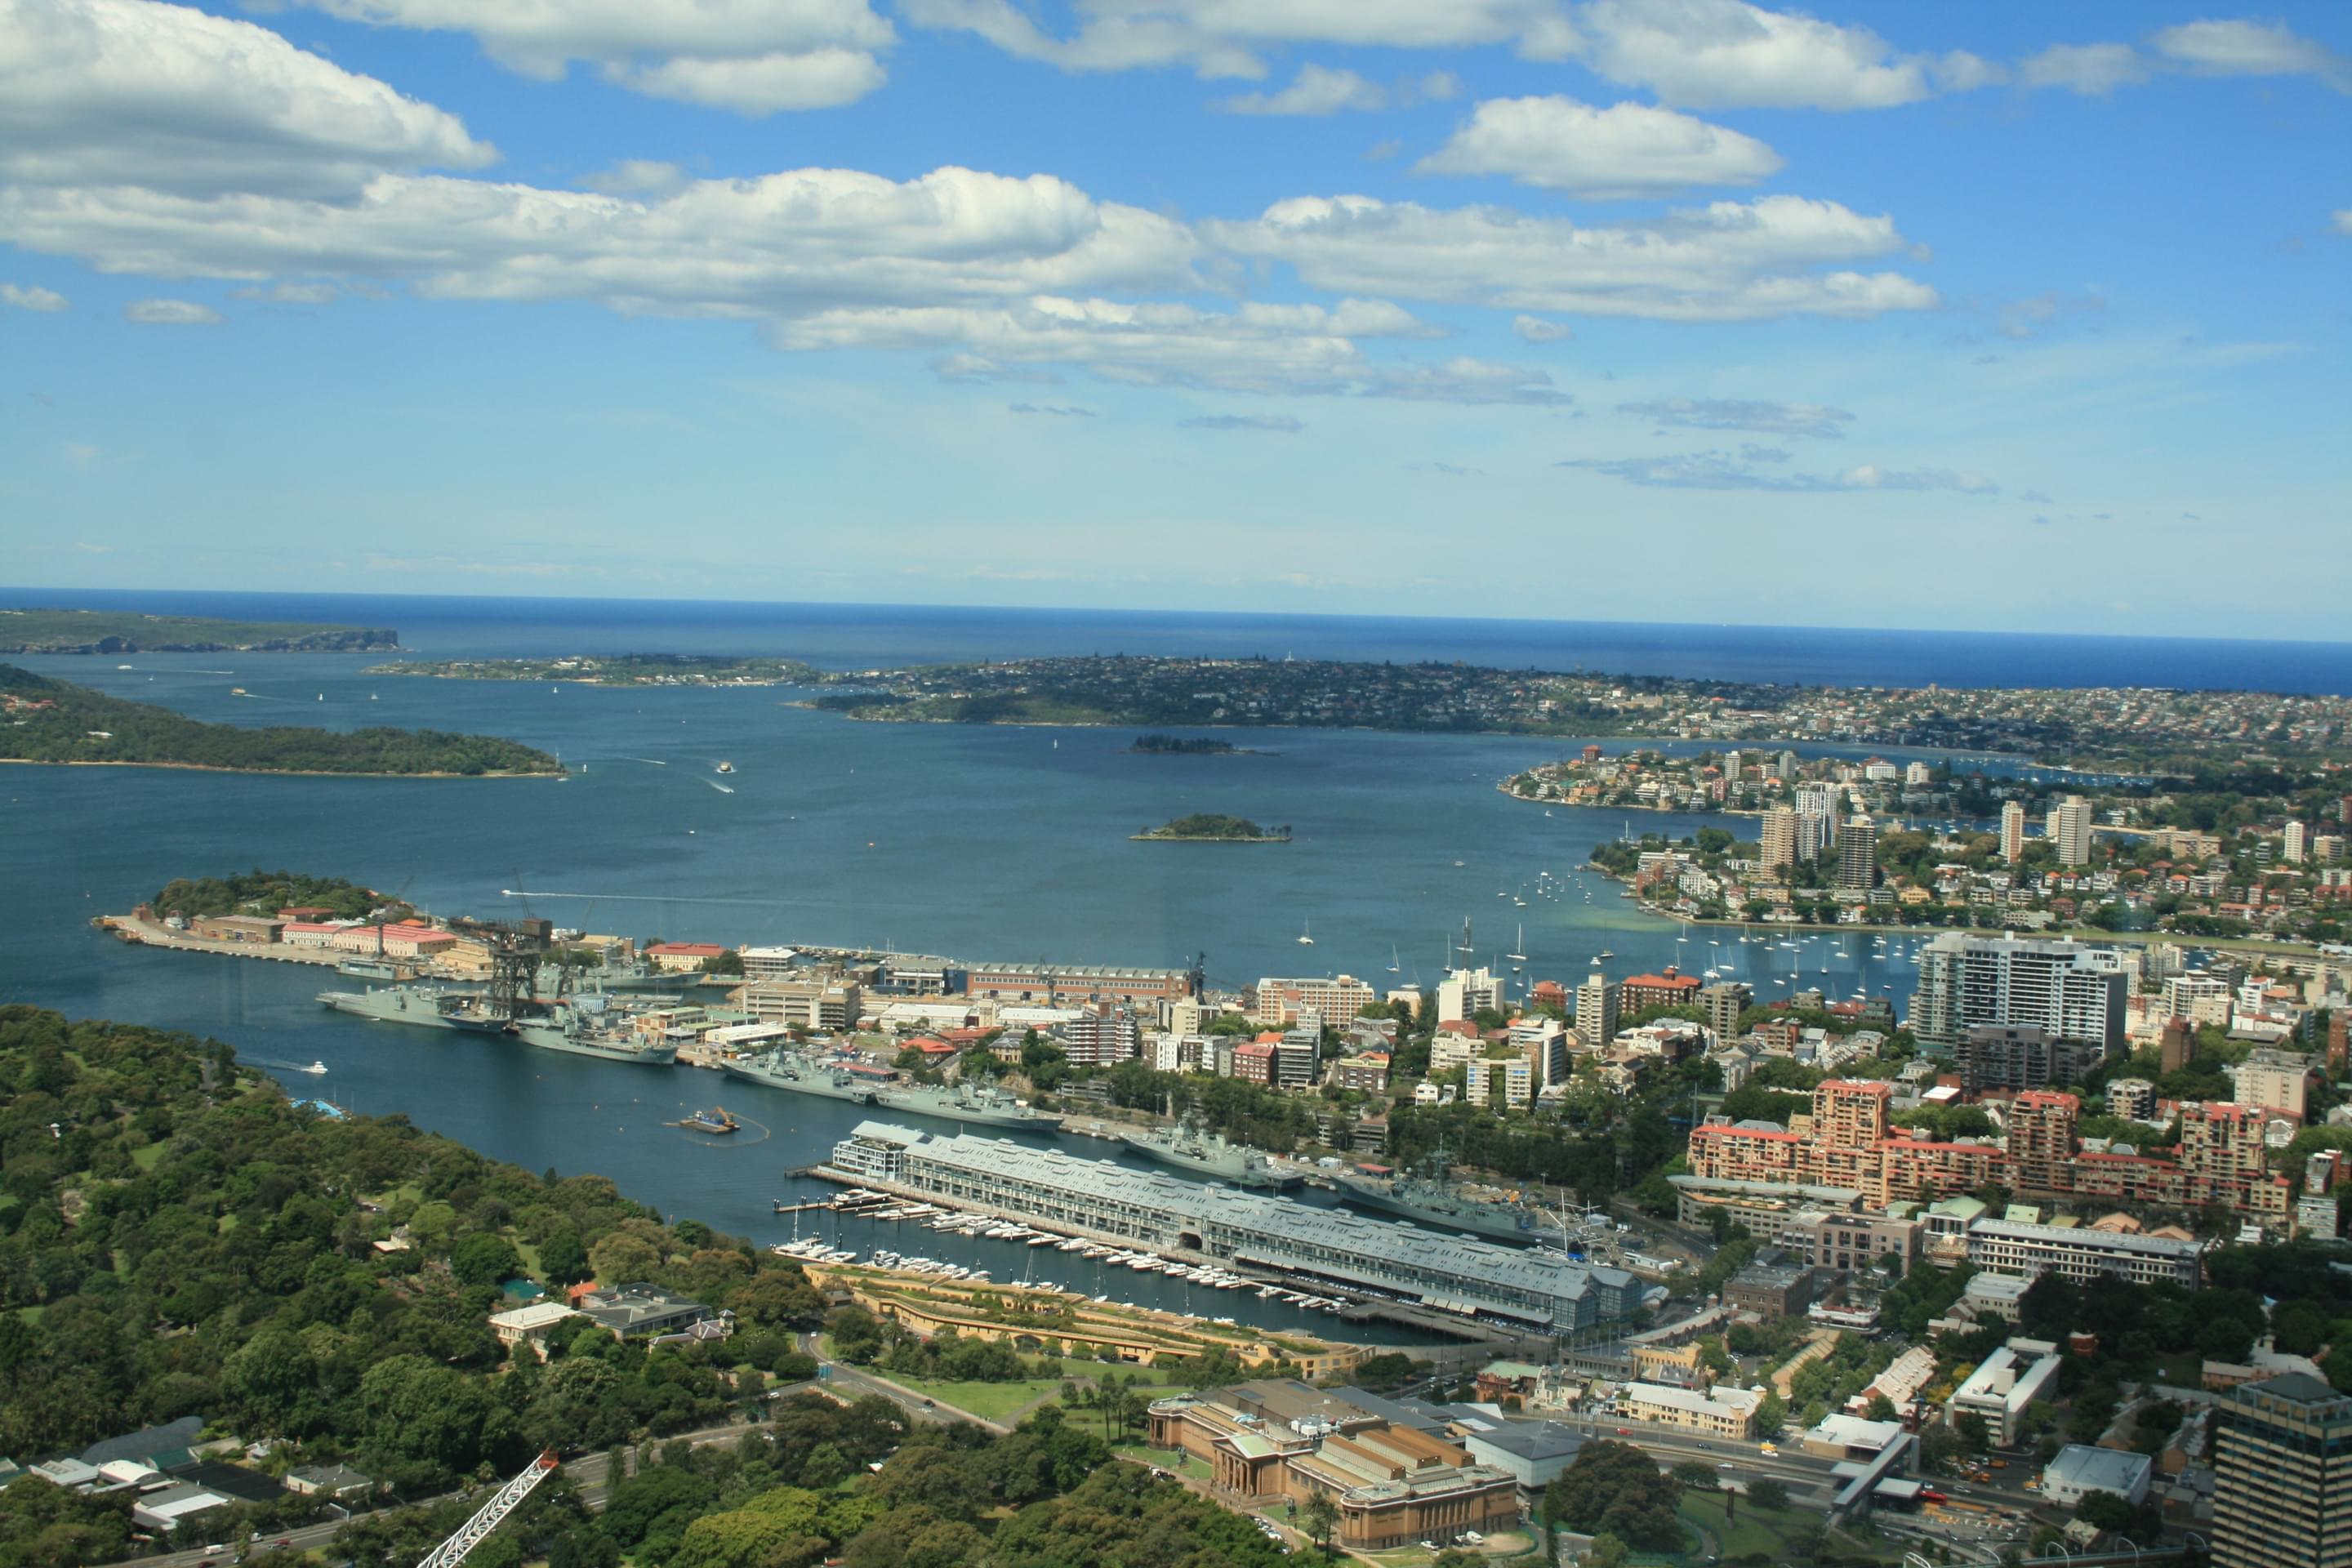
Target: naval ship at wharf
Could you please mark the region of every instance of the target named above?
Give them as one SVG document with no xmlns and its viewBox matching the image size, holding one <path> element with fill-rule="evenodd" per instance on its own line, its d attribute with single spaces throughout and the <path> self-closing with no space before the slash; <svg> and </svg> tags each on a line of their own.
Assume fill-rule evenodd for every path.
<svg viewBox="0 0 2352 1568">
<path fill-rule="evenodd" d="M 1192 1181 L 969 1132 L 942 1138 L 882 1121 L 863 1121 L 811 1174 L 851 1187 L 986 1212 L 1062 1233 L 1145 1247 L 1160 1255 L 1343 1290 L 1357 1300 L 1423 1310 L 1433 1325 L 1450 1321 L 1462 1331 L 1499 1329 L 1546 1335 L 1568 1334 L 1625 1319 L 1656 1289 L 1621 1268 L 1571 1260 L 1564 1253 L 1439 1235 L 1408 1221 L 1379 1221 L 1358 1214 Z"/>
</svg>

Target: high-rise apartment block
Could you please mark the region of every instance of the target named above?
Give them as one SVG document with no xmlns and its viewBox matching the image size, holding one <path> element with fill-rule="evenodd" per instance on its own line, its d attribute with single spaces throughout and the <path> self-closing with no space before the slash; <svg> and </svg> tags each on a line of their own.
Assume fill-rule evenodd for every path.
<svg viewBox="0 0 2352 1568">
<path fill-rule="evenodd" d="M 1704 1011 L 1708 1026 L 1717 1041 L 1727 1040 L 1737 1035 L 1739 1016 L 1755 1002 L 1752 988 L 1741 982 L 1718 982 L 1703 987 L 1698 994 L 1699 1004 Z"/>
<path fill-rule="evenodd" d="M 2352 1568 L 2352 1399 L 2306 1373 L 2294 1373 L 2224 1391 L 2216 1401 L 2213 1446 L 2215 1479 L 2210 1560 L 2215 1568 Z"/>
<path fill-rule="evenodd" d="M 2003 805 L 2000 820 L 2000 852 L 2006 862 L 2015 864 L 2021 856 L 2025 839 L 2026 811 L 2021 802 L 2011 800 Z"/>
<path fill-rule="evenodd" d="M 2122 1054 L 2130 970 L 2119 952 L 2064 941 L 1951 932 L 1938 936 L 1924 949 L 1909 1023 L 1923 1047 L 1941 1055 L 1954 1052 L 1966 1030 L 1977 1026 L 2034 1026 L 2050 1037 L 2095 1043 L 2104 1057 Z"/>
<path fill-rule="evenodd" d="M 1759 859 L 1761 868 L 1768 871 L 1790 867 L 1799 858 L 1797 849 L 1799 813 L 1788 806 L 1774 806 L 1765 812 L 1761 822 Z"/>
<path fill-rule="evenodd" d="M 2302 864 L 2306 860 L 2308 851 L 2307 828 L 2301 821 L 2289 821 L 2284 826 L 2281 859 L 2288 864 Z"/>
<path fill-rule="evenodd" d="M 2091 858 L 2091 805 L 2083 796 L 2071 795 L 2063 797 L 2049 812 L 2045 827 L 2061 865 L 2070 867 L 2088 864 Z"/>
<path fill-rule="evenodd" d="M 1589 1047 L 1606 1047 L 1617 1034 L 1621 1007 L 1621 987 L 1596 968 L 1576 990 L 1575 1026 L 1581 1041 Z"/>
<path fill-rule="evenodd" d="M 1857 816 L 1839 827 L 1837 840 L 1838 865 L 1835 883 L 1840 889 L 1865 891 L 1877 886 L 1877 832 L 1874 825 L 1867 816 Z"/>
<path fill-rule="evenodd" d="M 2035 1025 L 1972 1025 L 1961 1034 L 1955 1054 L 1964 1089 L 1972 1096 L 1990 1091 L 2039 1089 L 2083 1082 L 2089 1072 L 2107 1059 L 2101 1042 L 2053 1037 Z"/>
</svg>

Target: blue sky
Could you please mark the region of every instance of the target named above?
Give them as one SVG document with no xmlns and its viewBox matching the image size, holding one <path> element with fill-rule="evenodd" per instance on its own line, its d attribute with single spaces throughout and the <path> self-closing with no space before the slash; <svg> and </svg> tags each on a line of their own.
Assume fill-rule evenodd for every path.
<svg viewBox="0 0 2352 1568">
<path fill-rule="evenodd" d="M 1066 605 L 2352 637 L 2342 578 L 2352 171 L 2352 11 L 2328 5 L 2252 13 L 2146 4 L 1774 10 L 1719 0 L 312 0 L 205 11 L 131 0 L 0 0 L 0 498 L 15 582 L 36 584 Z"/>
</svg>

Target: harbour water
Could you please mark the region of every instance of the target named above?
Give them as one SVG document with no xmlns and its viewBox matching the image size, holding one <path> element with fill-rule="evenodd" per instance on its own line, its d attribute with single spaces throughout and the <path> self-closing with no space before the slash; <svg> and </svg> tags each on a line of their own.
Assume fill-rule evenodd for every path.
<svg viewBox="0 0 2352 1568">
<path fill-rule="evenodd" d="M 143 656 L 20 659 L 39 670 L 226 722 L 421 726 L 501 734 L 559 752 L 575 773 L 564 782 L 277 778 L 150 769 L 0 767 L 0 851 L 12 897 L 0 999 L 219 1036 L 306 1094 L 417 1123 L 529 1168 L 602 1172 L 639 1200 L 767 1241 L 791 1235 L 771 1205 L 801 1193 L 781 1173 L 821 1158 L 858 1120 L 857 1109 L 678 1069 L 667 1073 L 340 1016 L 318 1005 L 319 974 L 302 968 L 127 948 L 88 927 L 90 915 L 124 910 L 173 879 L 261 866 L 349 876 L 446 914 L 543 915 L 569 927 L 674 939 L 877 945 L 981 960 L 1178 965 L 1204 952 L 1213 982 L 1233 985 L 1265 974 L 1350 973 L 1377 984 L 1434 978 L 1468 915 L 1481 960 L 1499 967 L 1524 923 L 1528 976 L 1575 981 L 1604 948 L 1613 974 L 1715 963 L 1771 997 L 1795 984 L 1907 997 L 1906 944 L 1822 939 L 1796 952 L 1643 916 L 1583 864 L 1593 844 L 1626 828 L 1687 834 L 1710 817 L 1539 808 L 1503 797 L 1497 778 L 1575 750 L 1574 741 L 1289 731 L 1252 734 L 1258 756 L 1130 755 L 1130 731 L 868 725 L 789 706 L 781 689 L 632 690 L 367 677 L 352 656 Z M 764 622 L 703 623 L 701 642 L 534 613 L 460 637 L 448 614 L 430 639 L 399 602 L 263 604 L 205 595 L 205 614 L 303 616 L 394 625 L 436 657 L 691 646 L 749 649 Z M 1181 1308 L 1185 1286 L 1125 1271 L 1103 1284 L 1059 1252 L 880 1226 L 884 1245 L 1018 1275 L 1027 1267 L 1092 1294 Z M 1197 810 L 1293 825 L 1293 843 L 1244 850 L 1130 842 L 1138 827 Z M 667 1125 L 719 1099 L 759 1125 L 720 1141 Z M 1246 1321 L 1315 1323 L 1250 1292 L 1209 1293 Z M 855 665 L 899 633 L 866 626 L 823 662 Z M 1030 653 L 1080 634 L 1049 624 L 991 653 Z M 870 1252 L 872 1222 L 847 1221 L 839 1244 Z M 1557 900 L 1530 891 L 1540 868 L 1562 881 Z M 941 657 L 910 635 L 894 658 Z M 728 794 L 711 787 L 720 758 L 733 761 Z M 1113 1145 L 1065 1139 L 1076 1151 L 1113 1158 Z"/>
</svg>

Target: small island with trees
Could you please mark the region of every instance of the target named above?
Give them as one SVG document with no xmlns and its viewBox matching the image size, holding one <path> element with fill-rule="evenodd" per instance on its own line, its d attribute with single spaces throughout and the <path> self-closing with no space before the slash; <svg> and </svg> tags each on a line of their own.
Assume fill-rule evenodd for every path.
<svg viewBox="0 0 2352 1568">
<path fill-rule="evenodd" d="M 1292 830 L 1287 825 L 1265 828 L 1250 819 L 1218 814 L 1192 814 L 1131 837 L 1136 841 L 1159 842 L 1249 843 L 1284 843 L 1291 841 Z"/>
<path fill-rule="evenodd" d="M 341 878 L 324 878 L 284 870 L 266 871 L 257 868 L 250 871 L 213 877 L 173 879 L 149 900 L 158 914 L 177 914 L 192 919 L 226 915 L 270 914 L 289 908 L 322 910 L 333 920 L 405 920 L 420 913 L 412 904 Z"/>
<path fill-rule="evenodd" d="M 39 608 L 0 608 L 0 653 L 109 655 L 144 653 L 353 652 L 399 649 L 396 630 L 317 624 L 247 622 L 206 617 L 147 615 L 127 611 Z"/>
<path fill-rule="evenodd" d="M 558 776 L 565 771 L 555 756 L 508 739 L 429 731 L 374 727 L 346 732 L 292 726 L 253 728 L 205 722 L 164 708 L 127 700 L 0 662 L 0 762 L 74 765 L 154 766 L 232 772 L 420 777 Z"/>
<path fill-rule="evenodd" d="M 1239 747 L 1221 739 L 1180 737 L 1163 732 L 1153 732 L 1139 736 L 1127 750 L 1130 752 L 1151 755 L 1217 756 L 1258 754 L 1251 749 Z"/>
</svg>

